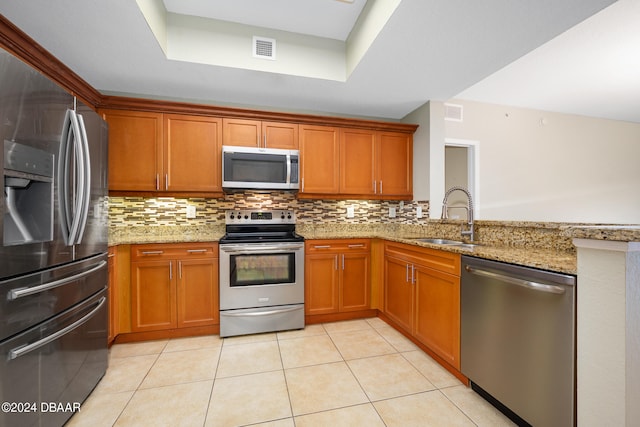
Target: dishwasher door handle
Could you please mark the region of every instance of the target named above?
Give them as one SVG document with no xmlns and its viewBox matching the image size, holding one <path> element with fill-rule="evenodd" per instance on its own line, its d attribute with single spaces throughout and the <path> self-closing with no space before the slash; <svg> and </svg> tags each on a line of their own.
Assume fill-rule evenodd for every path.
<svg viewBox="0 0 640 427">
<path fill-rule="evenodd" d="M 500 280 L 512 284 L 536 291 L 557 294 L 564 294 L 565 290 L 563 287 L 559 286 L 544 284 L 526 280 L 502 274 L 480 269 L 469 267 L 471 266 L 465 265 L 465 270 L 470 273 L 476 275 Z"/>
</svg>

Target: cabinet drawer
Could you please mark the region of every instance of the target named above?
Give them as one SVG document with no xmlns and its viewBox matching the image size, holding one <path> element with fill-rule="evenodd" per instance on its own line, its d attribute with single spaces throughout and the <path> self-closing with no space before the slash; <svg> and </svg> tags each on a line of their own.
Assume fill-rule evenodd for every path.
<svg viewBox="0 0 640 427">
<path fill-rule="evenodd" d="M 305 253 L 316 253 L 337 251 L 338 252 L 354 252 L 358 251 L 367 252 L 370 250 L 370 239 L 332 239 L 330 240 L 309 240 L 305 242 Z"/>
<path fill-rule="evenodd" d="M 385 255 L 387 255 L 404 260 L 410 263 L 419 265 L 456 276 L 460 276 L 460 255 L 455 253 L 434 249 L 426 248 L 398 243 L 385 243 Z"/>
<path fill-rule="evenodd" d="M 131 245 L 131 261 L 138 260 L 162 259 L 189 258 L 218 258 L 218 243 L 199 243 L 185 244 L 181 243 L 179 244 L 153 244 Z"/>
</svg>

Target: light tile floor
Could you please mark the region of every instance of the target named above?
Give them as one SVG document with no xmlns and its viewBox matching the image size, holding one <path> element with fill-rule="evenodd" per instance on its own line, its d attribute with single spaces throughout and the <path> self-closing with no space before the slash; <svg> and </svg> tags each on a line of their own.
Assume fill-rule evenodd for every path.
<svg viewBox="0 0 640 427">
<path fill-rule="evenodd" d="M 372 426 L 502 426 L 513 425 L 509 420 L 439 365 L 402 335 L 378 318 L 306 326 L 304 330 L 226 338 L 209 336 L 115 345 L 110 349 L 110 363 L 106 375 L 75 416 L 69 421 L 68 426 L 198 426 L 202 427 L 233 426 L 308 427 Z"/>
</svg>

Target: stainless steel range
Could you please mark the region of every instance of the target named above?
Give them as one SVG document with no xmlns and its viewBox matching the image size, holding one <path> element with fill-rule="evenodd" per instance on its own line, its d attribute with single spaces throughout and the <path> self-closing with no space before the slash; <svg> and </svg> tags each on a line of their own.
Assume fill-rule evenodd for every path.
<svg viewBox="0 0 640 427">
<path fill-rule="evenodd" d="M 304 328 L 304 239 L 295 233 L 295 216 L 293 211 L 287 210 L 260 211 L 250 210 L 236 210 L 226 212 L 226 235 L 219 241 L 220 263 L 220 337 Z"/>
</svg>

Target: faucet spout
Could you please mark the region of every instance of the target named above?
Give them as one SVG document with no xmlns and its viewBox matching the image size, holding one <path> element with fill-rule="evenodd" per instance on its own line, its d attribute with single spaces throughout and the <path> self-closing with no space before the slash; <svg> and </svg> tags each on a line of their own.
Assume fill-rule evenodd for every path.
<svg viewBox="0 0 640 427">
<path fill-rule="evenodd" d="M 474 240 L 474 225 L 473 202 L 472 197 L 470 192 L 463 187 L 455 186 L 448 190 L 445 194 L 443 201 L 442 214 L 441 219 L 448 219 L 448 209 L 450 208 L 448 205 L 448 199 L 451 193 L 455 191 L 462 191 L 466 195 L 467 199 L 467 205 L 465 208 L 467 211 L 467 224 L 470 228 L 467 230 L 462 229 L 461 232 L 462 236 L 469 236 L 471 242 L 475 241 Z"/>
</svg>

